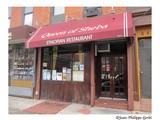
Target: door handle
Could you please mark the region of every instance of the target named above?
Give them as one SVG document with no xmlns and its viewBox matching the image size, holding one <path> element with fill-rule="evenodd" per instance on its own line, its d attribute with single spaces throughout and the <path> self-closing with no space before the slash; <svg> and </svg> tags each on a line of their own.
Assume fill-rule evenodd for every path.
<svg viewBox="0 0 160 120">
<path fill-rule="evenodd" d="M 141 74 L 143 74 L 143 71 L 140 71 Z"/>
</svg>

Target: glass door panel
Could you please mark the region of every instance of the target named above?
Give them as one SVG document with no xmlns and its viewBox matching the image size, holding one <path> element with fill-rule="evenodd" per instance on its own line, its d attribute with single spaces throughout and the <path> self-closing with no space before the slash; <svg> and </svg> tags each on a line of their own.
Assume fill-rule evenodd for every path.
<svg viewBox="0 0 160 120">
<path fill-rule="evenodd" d="M 114 66 L 114 69 L 113 74 L 114 72 L 113 78 L 114 78 L 113 82 L 114 86 L 113 84 L 114 91 L 113 92 L 113 97 L 123 97 L 125 94 L 126 79 L 125 76 L 126 76 L 125 74 L 126 72 L 124 71 L 125 69 L 124 70 L 125 66 L 125 57 L 123 56 L 117 56 L 113 57 L 114 61 L 113 59 L 114 64 L 113 62 Z"/>
<path fill-rule="evenodd" d="M 110 58 L 111 57 L 109 57 L 103 56 L 105 57 L 101 57 L 101 96 L 106 96 L 110 97 L 111 95 L 111 84 L 110 83 L 111 79 L 110 66 L 111 66 L 110 63 L 111 65 Z"/>
</svg>

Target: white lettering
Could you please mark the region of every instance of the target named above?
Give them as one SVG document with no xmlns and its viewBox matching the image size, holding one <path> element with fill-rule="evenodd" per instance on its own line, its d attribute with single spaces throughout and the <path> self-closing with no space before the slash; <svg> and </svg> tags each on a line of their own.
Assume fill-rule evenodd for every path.
<svg viewBox="0 0 160 120">
<path fill-rule="evenodd" d="M 44 38 L 57 36 L 65 35 L 66 33 L 66 31 L 61 31 L 63 32 L 50 33 L 46 33 L 41 36 L 41 38 Z"/>
<path fill-rule="evenodd" d="M 69 43 L 81 42 L 85 41 L 92 40 L 92 36 L 94 35 L 87 35 L 85 36 L 71 37 L 65 39 L 61 39 L 49 40 L 46 41 L 46 45 L 56 45 L 60 44 Z"/>
<path fill-rule="evenodd" d="M 107 25 L 97 25 L 99 26 L 89 27 L 90 26 L 81 28 L 77 31 L 79 32 L 92 31 L 101 29 L 105 29 L 109 26 Z"/>
<path fill-rule="evenodd" d="M 83 27 L 81 28 L 77 28 L 73 30 L 64 31 L 51 33 L 47 32 L 49 33 L 45 33 L 40 37 L 43 39 L 56 36 L 61 36 L 67 34 L 73 34 L 77 32 L 81 32 L 92 31 L 103 29 L 109 28 L 108 27 L 108 25 L 98 25 L 96 26 L 91 27 L 89 26 Z"/>
<path fill-rule="evenodd" d="M 55 40 L 50 40 L 46 41 L 46 45 L 52 45 L 57 44 L 61 44 L 65 43 L 65 39 L 57 39 Z"/>
<path fill-rule="evenodd" d="M 77 42 L 80 41 L 82 42 L 83 41 L 91 40 L 92 39 L 92 35 L 88 35 L 84 36 L 72 37 L 66 39 L 66 42 L 71 43 Z"/>
</svg>

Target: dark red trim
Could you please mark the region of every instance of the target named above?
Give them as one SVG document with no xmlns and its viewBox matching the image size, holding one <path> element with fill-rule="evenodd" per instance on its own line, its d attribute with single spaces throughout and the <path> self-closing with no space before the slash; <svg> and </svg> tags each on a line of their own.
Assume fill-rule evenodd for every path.
<svg viewBox="0 0 160 120">
<path fill-rule="evenodd" d="M 133 65 L 134 67 L 133 62 L 133 51 L 131 50 L 133 50 L 132 46 L 133 48 L 133 43 L 132 42 L 133 38 L 131 38 L 127 43 L 127 59 L 128 73 L 128 110 L 132 111 L 133 109 Z"/>
<path fill-rule="evenodd" d="M 94 106 L 95 104 L 95 63 L 94 50 L 94 45 L 92 42 L 91 47 L 91 106 Z"/>
<path fill-rule="evenodd" d="M 38 54 L 37 65 L 37 69 L 36 73 L 37 71 L 36 78 L 36 86 L 34 92 L 34 98 L 36 99 L 40 99 L 40 89 L 41 75 L 41 48 L 38 48 Z"/>
</svg>

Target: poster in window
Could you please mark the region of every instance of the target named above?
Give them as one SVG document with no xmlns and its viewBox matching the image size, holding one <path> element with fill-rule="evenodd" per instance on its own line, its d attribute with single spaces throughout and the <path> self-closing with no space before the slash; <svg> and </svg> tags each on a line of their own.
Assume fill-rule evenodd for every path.
<svg viewBox="0 0 160 120">
<path fill-rule="evenodd" d="M 63 81 L 66 81 L 66 73 L 63 73 Z"/>
<path fill-rule="evenodd" d="M 57 78 L 56 70 L 52 70 L 52 80 L 56 80 Z"/>
<path fill-rule="evenodd" d="M 76 65 L 73 65 L 73 70 L 78 70 L 78 67 L 80 66 Z"/>
<path fill-rule="evenodd" d="M 51 78 L 51 71 L 49 70 L 47 70 L 46 75 L 46 80 L 50 80 Z"/>
<path fill-rule="evenodd" d="M 47 67 L 47 63 L 45 61 L 43 64 L 43 67 Z"/>
<path fill-rule="evenodd" d="M 84 81 L 84 71 L 73 71 L 73 81 Z"/>
<path fill-rule="evenodd" d="M 79 66 L 79 70 L 84 70 L 84 64 L 80 64 Z"/>
<path fill-rule="evenodd" d="M 73 81 L 77 81 L 78 80 L 78 76 L 77 71 L 73 71 Z"/>
<path fill-rule="evenodd" d="M 66 79 L 67 81 L 71 81 L 71 73 L 66 73 Z"/>
<path fill-rule="evenodd" d="M 67 72 L 67 68 L 66 67 L 62 67 L 62 72 L 65 73 Z"/>
<path fill-rule="evenodd" d="M 71 68 L 67 68 L 67 73 L 70 73 L 71 75 Z"/>
<path fill-rule="evenodd" d="M 62 80 L 62 73 L 61 72 L 57 72 L 57 80 Z"/>
<path fill-rule="evenodd" d="M 46 80 L 47 79 L 46 74 L 46 69 L 43 69 L 42 72 L 42 76 L 43 80 Z"/>
<path fill-rule="evenodd" d="M 43 80 L 50 80 L 51 78 L 51 74 L 50 70 L 46 69 L 43 69 L 42 74 L 43 74 L 42 78 L 43 76 Z"/>
</svg>

